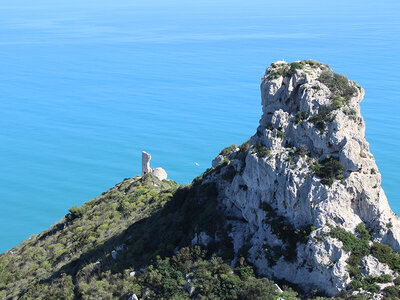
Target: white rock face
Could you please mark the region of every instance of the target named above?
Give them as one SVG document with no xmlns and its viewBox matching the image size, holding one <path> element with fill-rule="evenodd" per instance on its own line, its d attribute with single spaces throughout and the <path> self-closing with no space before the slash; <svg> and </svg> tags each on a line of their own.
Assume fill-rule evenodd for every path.
<svg viewBox="0 0 400 300">
<path fill-rule="evenodd" d="M 167 179 L 167 175 L 168 176 L 165 170 L 164 169 L 159 167 L 159 168 L 152 169 L 150 166 L 151 155 L 149 154 L 144 151 L 142 151 L 142 176 L 147 174 L 149 173 L 153 173 L 154 176 L 161 180 Z"/>
<path fill-rule="evenodd" d="M 212 162 L 212 167 L 214 168 L 218 166 L 224 159 L 225 158 L 221 155 L 219 155 L 213 159 Z"/>
<path fill-rule="evenodd" d="M 351 281 L 346 262 L 351 254 L 342 249 L 342 242 L 327 235 L 331 227 L 338 226 L 354 233 L 357 225 L 364 222 L 374 239 L 390 246 L 396 251 L 400 251 L 400 220 L 391 210 L 381 184 L 381 177 L 365 136 L 365 124 L 360 112 L 360 104 L 365 91 L 353 82 L 349 84 L 355 88 L 353 96 L 346 101 L 338 100 L 342 104 L 334 106 L 337 95 L 319 79 L 322 72 L 330 71 L 328 66 L 320 64 L 303 64 L 303 68 L 293 70 L 289 76 L 279 76 L 278 71 L 282 68 L 290 69 L 291 65 L 284 62 L 277 62 L 267 69 L 261 84 L 262 106 L 263 114 L 256 134 L 250 140 L 250 149 L 240 160 L 238 151 L 230 155 L 230 162 L 222 171 L 233 167 L 237 172 L 231 183 L 218 176 L 208 180 L 216 180 L 220 194 L 220 203 L 232 226 L 231 235 L 236 253 L 248 240 L 252 246 L 249 251 L 250 259 L 260 274 L 270 277 L 280 278 L 298 284 L 307 291 L 317 289 L 334 296 Z M 270 217 L 266 208 L 271 207 L 275 214 L 282 217 L 296 228 L 313 225 L 315 229 L 306 243 L 298 243 L 295 258 L 290 262 L 276 250 L 289 251 L 268 221 Z M 329 157 L 334 157 L 344 165 L 343 180 L 335 179 L 330 187 L 313 172 L 312 165 Z M 368 256 L 364 261 L 366 274 L 376 274 L 389 271 L 386 267 Z M 312 121 L 329 109 L 324 118 L 325 126 Z M 257 146 L 267 151 L 264 157 L 257 157 Z M 272 264 L 270 256 L 276 256 Z"/>
<path fill-rule="evenodd" d="M 374 256 L 370 255 L 368 255 L 362 259 L 363 270 L 361 271 L 365 274 L 373 275 L 375 276 L 379 276 L 384 274 L 388 274 L 392 275 L 393 273 L 391 269 L 387 265 L 380 262 Z"/>
<path fill-rule="evenodd" d="M 136 294 L 132 294 L 128 299 L 129 300 L 138 300 L 138 296 L 137 298 Z"/>
</svg>

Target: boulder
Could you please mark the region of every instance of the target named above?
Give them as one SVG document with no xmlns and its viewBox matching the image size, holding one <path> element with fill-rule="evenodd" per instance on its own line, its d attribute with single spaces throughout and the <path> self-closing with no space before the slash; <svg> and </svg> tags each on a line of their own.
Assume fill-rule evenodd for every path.
<svg viewBox="0 0 400 300">
<path fill-rule="evenodd" d="M 219 155 L 213 159 L 212 162 L 212 167 L 215 168 L 224 160 L 224 156 L 220 155 Z"/>
<path fill-rule="evenodd" d="M 166 171 L 162 168 L 158 167 L 160 168 L 155 168 L 153 171 L 153 175 L 157 177 L 158 179 L 162 180 L 167 179 L 167 175 Z"/>
</svg>

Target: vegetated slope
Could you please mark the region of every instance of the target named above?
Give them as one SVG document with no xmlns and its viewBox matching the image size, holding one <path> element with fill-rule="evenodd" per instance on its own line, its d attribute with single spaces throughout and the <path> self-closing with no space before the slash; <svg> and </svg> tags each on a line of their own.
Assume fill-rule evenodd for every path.
<svg viewBox="0 0 400 300">
<path fill-rule="evenodd" d="M 272 282 L 266 279 L 257 279 L 252 267 L 241 261 L 233 273 L 228 265 L 223 263 L 233 258 L 233 248 L 226 232 L 224 217 L 217 208 L 217 191 L 214 184 L 202 185 L 199 177 L 191 185 L 180 187 L 172 180 L 159 181 L 154 175 L 149 175 L 127 179 L 79 208 L 73 207 L 68 215 L 49 229 L 38 235 L 31 236 L 27 241 L 0 256 L 0 298 L 43 299 L 128 299 L 133 293 L 148 299 L 183 299 L 191 297 L 212 299 L 235 298 L 249 299 L 254 292 L 272 298 L 279 294 Z M 203 231 L 218 237 L 219 242 L 212 243 L 206 250 L 191 246 L 191 241 L 196 231 Z M 287 295 L 295 295 L 287 291 Z"/>
</svg>

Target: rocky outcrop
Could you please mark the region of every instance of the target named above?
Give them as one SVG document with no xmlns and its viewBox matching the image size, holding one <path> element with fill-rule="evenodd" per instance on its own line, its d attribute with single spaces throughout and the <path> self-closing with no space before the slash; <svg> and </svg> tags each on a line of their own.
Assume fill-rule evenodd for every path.
<svg viewBox="0 0 400 300">
<path fill-rule="evenodd" d="M 150 167 L 150 165 L 151 155 L 147 153 L 144 151 L 142 151 L 142 176 L 147 175 L 145 174 L 151 173 L 158 178 L 158 179 L 163 180 L 167 179 L 167 175 L 166 171 L 162 168 L 156 168 L 154 169 Z"/>
<path fill-rule="evenodd" d="M 152 172 L 152 168 L 151 170 L 150 165 L 151 155 L 147 153 L 144 151 L 142 151 L 142 176 Z"/>
<path fill-rule="evenodd" d="M 221 163 L 224 159 L 223 155 L 219 155 L 213 159 L 212 163 L 212 167 L 215 168 Z"/>
<path fill-rule="evenodd" d="M 216 181 L 220 192 L 220 204 L 232 227 L 230 234 L 233 240 L 235 252 L 244 247 L 248 249 L 249 261 L 255 265 L 259 273 L 272 278 L 283 279 L 299 285 L 306 291 L 317 289 L 331 296 L 347 288 L 350 282 L 357 279 L 349 270 L 349 258 L 353 254 L 338 237 L 330 234 L 333 228 L 341 228 L 361 241 L 360 232 L 355 229 L 362 222 L 369 231 L 374 242 L 387 244 L 396 251 L 400 250 L 400 220 L 391 210 L 381 184 L 381 177 L 365 136 L 365 124 L 360 112 L 360 103 L 364 95 L 364 90 L 344 76 L 336 74 L 326 65 L 313 61 L 289 63 L 278 61 L 268 67 L 261 81 L 262 108 L 263 112 L 257 132 L 247 143 L 231 151 L 226 157 L 229 162 L 219 165 L 224 159 L 219 156 L 213 161 L 213 167 L 222 169 L 207 178 L 205 182 Z M 376 275 L 371 268 L 377 262 L 366 256 L 363 261 L 357 262 L 355 268 L 363 269 L 364 275 Z M 378 269 L 386 271 L 387 266 L 380 264 Z"/>
<path fill-rule="evenodd" d="M 162 168 L 155 168 L 153 171 L 153 175 L 157 177 L 158 179 L 162 180 L 167 179 L 167 175 L 166 171 Z"/>
</svg>

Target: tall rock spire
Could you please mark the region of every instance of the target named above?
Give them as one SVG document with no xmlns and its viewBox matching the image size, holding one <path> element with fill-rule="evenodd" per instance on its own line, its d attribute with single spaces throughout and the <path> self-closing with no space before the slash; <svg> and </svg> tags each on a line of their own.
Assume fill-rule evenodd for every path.
<svg viewBox="0 0 400 300">
<path fill-rule="evenodd" d="M 360 112 L 360 103 L 364 95 L 364 90 L 345 76 L 336 74 L 326 65 L 313 61 L 300 61 L 289 64 L 280 60 L 268 67 L 261 83 L 262 107 L 263 114 L 256 134 L 250 138 L 249 142 L 231 151 L 217 175 L 210 176 L 207 180 L 215 180 L 221 192 L 220 203 L 232 226 L 231 235 L 236 253 L 244 246 L 249 246 L 249 259 L 257 268 L 260 274 L 289 281 L 300 285 L 306 290 L 321 290 L 333 296 L 364 274 L 369 275 L 367 265 L 376 263 L 378 270 L 387 270 L 385 266 L 367 251 L 354 261 L 352 253 L 338 235 L 339 227 L 369 248 L 370 241 L 387 244 L 396 251 L 400 250 L 400 220 L 391 210 L 381 184 L 381 177 L 365 136 L 365 124 Z M 367 235 L 371 237 L 369 242 L 361 239 Z"/>
</svg>

